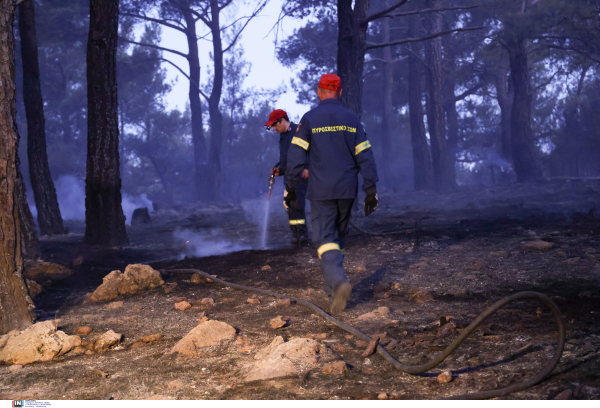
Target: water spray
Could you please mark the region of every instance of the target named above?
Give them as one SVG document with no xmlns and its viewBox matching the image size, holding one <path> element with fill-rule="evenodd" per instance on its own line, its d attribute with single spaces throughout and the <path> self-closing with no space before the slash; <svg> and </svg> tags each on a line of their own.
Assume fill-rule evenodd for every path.
<svg viewBox="0 0 600 408">
<path fill-rule="evenodd" d="M 274 175 L 275 174 L 271 174 L 270 178 L 269 179 L 269 183 L 267 196 L 267 200 L 270 200 L 272 189 L 275 182 Z"/>
</svg>

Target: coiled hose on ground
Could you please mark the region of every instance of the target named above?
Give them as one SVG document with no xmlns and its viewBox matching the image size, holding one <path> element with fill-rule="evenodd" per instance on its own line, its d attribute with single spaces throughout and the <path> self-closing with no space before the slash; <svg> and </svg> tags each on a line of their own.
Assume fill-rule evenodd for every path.
<svg viewBox="0 0 600 408">
<path fill-rule="evenodd" d="M 546 366 L 537 374 L 528 380 L 504 388 L 450 397 L 450 399 L 485 399 L 502 397 L 512 393 L 524 390 L 538 383 L 551 373 L 558 363 L 564 350 L 566 333 L 563 317 L 555 303 L 549 297 L 537 292 L 527 291 L 517 293 L 499 300 L 481 314 L 466 328 L 460 334 L 448 347 L 429 363 L 416 366 L 409 366 L 402 363 L 390 355 L 382 346 L 378 345 L 376 350 L 382 357 L 393 365 L 399 371 L 411 374 L 418 374 L 431 370 L 443 362 L 453 351 L 457 349 L 474 330 L 483 323 L 483 321 L 499 309 L 513 302 L 521 300 L 536 300 L 548 307 L 552 312 L 557 322 L 559 338 L 558 345 L 552 358 Z M 372 339 L 368 335 L 330 315 L 314 304 L 304 299 L 293 297 L 262 289 L 255 288 L 232 283 L 222 280 L 200 270 L 194 269 L 172 269 L 170 272 L 197 273 L 211 280 L 236 289 L 250 291 L 285 299 L 289 299 L 312 309 L 326 320 L 366 342 L 370 342 Z"/>
</svg>

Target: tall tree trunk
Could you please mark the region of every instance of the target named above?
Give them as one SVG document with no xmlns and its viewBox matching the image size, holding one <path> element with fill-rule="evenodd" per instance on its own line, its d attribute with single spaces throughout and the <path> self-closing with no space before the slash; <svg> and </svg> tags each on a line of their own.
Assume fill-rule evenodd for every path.
<svg viewBox="0 0 600 408">
<path fill-rule="evenodd" d="M 369 7 L 370 0 L 338 0 L 337 4 L 338 14 L 338 27 L 339 25 L 337 60 L 337 72 L 341 79 L 343 91 L 340 101 L 345 107 L 352 111 L 361 118 L 362 112 L 363 72 L 366 47 L 366 32 L 369 25 L 363 23 L 366 17 L 367 11 Z M 354 9 L 351 8 L 354 1 Z"/>
<path fill-rule="evenodd" d="M 223 53 L 220 22 L 220 8 L 217 0 L 210 0 L 211 6 L 211 28 L 213 48 L 214 76 L 212 90 L 208 101 L 211 130 L 208 178 L 207 183 L 209 187 L 207 193 L 207 200 L 215 200 L 220 189 L 221 177 L 221 155 L 223 140 L 223 120 L 219 106 L 222 94 L 223 80 Z"/>
<path fill-rule="evenodd" d="M 532 103 L 533 98 L 529 75 L 527 57 L 524 38 L 511 36 L 506 42 L 509 55 L 512 82 L 514 90 L 514 95 L 511 113 L 511 140 L 513 161 L 518 182 L 537 181 L 541 180 L 541 173 L 536 162 L 535 150 L 531 125 Z"/>
<path fill-rule="evenodd" d="M 121 187 L 119 153 L 118 100 L 117 96 L 116 61 L 119 6 L 119 0 L 90 0 L 90 24 L 87 51 L 88 130 L 88 142 L 86 176 L 86 229 L 84 242 L 93 245 L 107 245 L 116 246 L 128 244 L 124 216 L 121 203 Z"/>
<path fill-rule="evenodd" d="M 441 61 L 442 63 L 442 39 L 438 37 L 429 41 L 426 46 L 428 73 L 428 88 L 427 109 L 434 179 L 435 186 L 438 191 L 453 191 L 456 187 L 455 164 L 447 145 L 445 116 L 442 92 L 443 88 Z M 440 12 L 432 13 L 428 18 L 429 33 L 442 32 L 442 17 Z M 441 0 L 428 0 L 427 8 L 441 8 Z"/>
<path fill-rule="evenodd" d="M 37 212 L 38 224 L 42 235 L 57 235 L 66 233 L 58 204 L 56 192 L 49 167 L 46 149 L 44 109 L 41 90 L 33 0 L 29 0 L 19 4 L 19 30 L 21 38 L 21 50 L 23 62 L 23 96 L 27 121 L 27 150 L 30 176 Z"/>
<path fill-rule="evenodd" d="M 194 166 L 196 189 L 196 195 L 200 200 L 205 196 L 207 187 L 205 181 L 207 176 L 206 153 L 206 142 L 203 127 L 202 108 L 199 89 L 200 81 L 200 68 L 196 22 L 193 15 L 190 10 L 186 9 L 182 11 L 186 24 L 186 34 L 189 52 L 187 56 L 190 74 L 190 81 L 189 95 L 192 129 L 192 138 L 194 154 Z"/>
<path fill-rule="evenodd" d="M 503 67 L 499 67 L 496 73 L 496 89 L 497 99 L 501 112 L 501 154 L 504 159 L 510 162 L 512 161 L 511 136 L 511 129 L 510 125 L 511 121 L 511 115 L 512 101 L 514 97 L 514 88 L 510 86 L 509 77 L 509 70 Z"/>
<path fill-rule="evenodd" d="M 20 161 L 17 156 L 17 172 L 18 176 L 17 187 L 17 193 L 19 205 L 19 217 L 21 225 L 20 231 L 21 239 L 21 252 L 24 259 L 29 260 L 34 260 L 41 256 L 38 238 L 32 214 L 27 201 L 25 183 L 20 168 Z"/>
<path fill-rule="evenodd" d="M 444 104 L 443 105 L 446 116 L 448 148 L 452 154 L 455 154 L 460 140 L 459 116 L 456 108 L 456 104 L 454 72 L 456 69 L 456 57 L 445 51 L 444 60 L 444 77 L 443 82 L 444 86 L 443 91 Z M 447 35 L 442 37 L 442 43 L 445 50 L 450 50 L 451 42 L 456 40 L 451 36 Z M 448 30 L 452 28 L 444 26 L 443 30 Z"/>
<path fill-rule="evenodd" d="M 423 118 L 424 115 L 422 101 L 422 64 L 418 57 L 412 53 L 420 54 L 420 46 L 417 42 L 408 53 L 408 97 L 411 137 L 414 168 L 414 186 L 415 190 L 421 190 L 428 189 L 433 187 L 433 174 L 431 158 L 427 141 L 425 128 Z M 418 30 L 419 17 L 410 17 L 409 24 L 408 38 L 415 38 Z"/>
<path fill-rule="evenodd" d="M 21 223 L 20 210 L 23 198 L 19 193 L 20 183 L 17 154 L 19 139 L 16 122 L 16 102 L 13 23 L 15 14 L 15 0 L 0 0 L 0 70 L 0 230 L 0 244 L 1 248 L 0 265 L 0 336 L 14 329 L 23 329 L 32 323 L 32 316 L 31 310 L 33 306 L 23 276 L 23 260 L 21 246 Z"/>
<path fill-rule="evenodd" d="M 383 178 L 386 186 L 390 189 L 396 191 L 396 177 L 393 170 L 394 156 L 392 142 L 392 137 L 397 131 L 395 116 L 393 109 L 393 61 L 391 47 L 384 47 L 382 51 L 384 63 L 383 76 L 383 91 L 382 132 L 381 138 L 382 146 L 383 172 Z M 385 44 L 391 41 L 389 19 L 385 18 L 382 22 L 382 39 Z M 385 1 L 385 8 L 389 7 L 389 2 Z"/>
</svg>

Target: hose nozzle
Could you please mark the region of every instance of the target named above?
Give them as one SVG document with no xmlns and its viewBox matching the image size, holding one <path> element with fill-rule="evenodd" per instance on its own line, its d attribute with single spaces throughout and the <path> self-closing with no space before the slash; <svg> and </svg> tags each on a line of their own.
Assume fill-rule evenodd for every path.
<svg viewBox="0 0 600 408">
<path fill-rule="evenodd" d="M 274 176 L 272 173 L 269 179 L 269 184 L 267 196 L 267 199 L 270 199 L 273 186 L 275 182 Z"/>
</svg>

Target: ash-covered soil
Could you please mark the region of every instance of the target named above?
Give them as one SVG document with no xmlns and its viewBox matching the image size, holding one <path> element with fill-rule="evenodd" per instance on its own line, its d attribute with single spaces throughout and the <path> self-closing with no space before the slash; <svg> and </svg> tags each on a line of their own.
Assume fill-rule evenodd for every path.
<svg viewBox="0 0 600 408">
<path fill-rule="evenodd" d="M 60 319 L 59 329 L 73 335 L 78 326 L 90 326 L 94 331 L 82 339 L 88 341 L 110 329 L 123 334 L 123 341 L 116 349 L 100 354 L 67 355 L 50 362 L 27 365 L 19 369 L 0 365 L 0 399 L 373 399 L 385 392 L 387 399 L 433 399 L 508 386 L 534 376 L 552 356 L 557 342 L 556 325 L 549 311 L 534 302 L 513 303 L 495 314 L 439 367 L 422 375 L 401 374 L 378 355 L 362 356 L 367 344 L 320 318 L 301 305 L 276 306 L 274 298 L 224 287 L 215 283 L 193 284 L 189 274 L 169 272 L 178 268 L 197 268 L 227 281 L 305 298 L 323 308 L 327 306 L 316 248 L 290 246 L 285 214 L 275 213 L 271 218 L 269 242 L 274 249 L 247 249 L 223 255 L 181 258 L 182 254 L 191 254 L 188 244 L 174 238 L 174 230 L 185 229 L 204 236 L 199 245 L 232 244 L 250 248 L 257 246 L 258 227 L 247 219 L 240 205 L 152 213 L 152 225 L 128 228 L 131 246 L 99 250 L 82 245 L 82 224 L 71 223 L 69 236 L 42 240 L 43 259 L 69 266 L 79 255 L 84 258 L 72 276 L 49 287 L 36 299 L 38 319 Z M 355 222 L 360 228 L 385 235 L 373 236 L 350 230 L 344 267 L 354 288 L 349 305 L 339 318 L 388 345 L 395 340 L 389 352 L 405 364 L 417 365 L 429 361 L 481 312 L 500 298 L 526 289 L 548 294 L 558 305 L 566 319 L 568 343 L 560 363 L 549 378 L 529 389 L 506 397 L 518 399 L 554 399 L 558 394 L 574 399 L 600 399 L 600 215 L 600 183 L 575 181 L 482 190 L 468 189 L 445 197 L 430 193 L 381 194 L 379 211 L 367 219 L 357 211 Z M 243 382 L 256 354 L 277 336 L 313 338 L 330 348 L 349 368 L 343 376 L 322 373 L 320 365 L 299 376 L 265 381 Z M 166 285 L 156 290 L 117 299 L 124 301 L 121 308 L 110 310 L 105 303 L 83 303 L 86 294 L 94 290 L 110 270 L 122 270 L 130 263 L 149 263 L 163 274 Z M 236 338 L 201 350 L 195 357 L 167 354 L 170 348 L 197 324 L 202 313 L 212 320 L 223 321 L 237 328 Z M 522 249 L 523 245 L 538 239 L 554 244 L 546 251 Z M 358 317 L 385 305 L 390 315 L 363 320 Z M 162 333 L 163 341 L 132 347 L 143 336 Z M 268 322 L 277 315 L 289 318 L 288 326 L 272 330 Z M 437 375 L 446 370 L 452 371 L 453 381 L 439 384 Z M 194 306 L 186 311 L 176 310 L 173 305 L 184 298 Z M 203 298 L 213 298 L 214 304 L 200 304 Z M 453 326 L 440 327 L 440 318 Z M 260 303 L 247 303 L 251 297 L 260 299 Z"/>
</svg>

